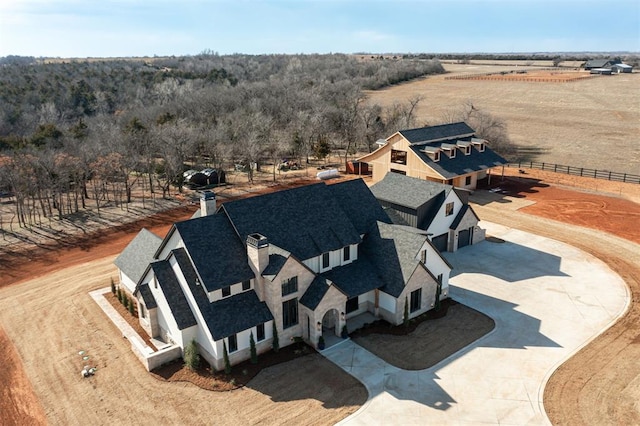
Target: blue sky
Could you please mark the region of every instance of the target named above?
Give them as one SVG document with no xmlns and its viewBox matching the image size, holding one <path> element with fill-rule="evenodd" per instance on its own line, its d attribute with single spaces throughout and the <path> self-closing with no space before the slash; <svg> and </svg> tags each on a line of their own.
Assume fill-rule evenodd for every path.
<svg viewBox="0 0 640 426">
<path fill-rule="evenodd" d="M 381 53 L 460 52 L 483 52 L 640 51 L 640 0 L 421 0 L 171 0 L 0 0 L 0 56 L 12 55 L 63 57 L 94 57 L 172 55 L 196 54 L 208 49 L 224 54 L 363 52 Z"/>
</svg>

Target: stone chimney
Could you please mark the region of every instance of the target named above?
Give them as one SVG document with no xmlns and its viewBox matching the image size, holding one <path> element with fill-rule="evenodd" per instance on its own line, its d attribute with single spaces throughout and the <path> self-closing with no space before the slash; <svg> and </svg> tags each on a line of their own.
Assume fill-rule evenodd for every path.
<svg viewBox="0 0 640 426">
<path fill-rule="evenodd" d="M 258 233 L 254 233 L 247 236 L 247 253 L 250 265 L 259 277 L 269 264 L 269 246 L 268 239 L 264 236 Z"/>
<path fill-rule="evenodd" d="M 214 192 L 210 190 L 206 190 L 201 192 L 200 199 L 200 203 L 201 217 L 202 217 L 214 214 L 216 210 L 216 198 Z"/>
</svg>

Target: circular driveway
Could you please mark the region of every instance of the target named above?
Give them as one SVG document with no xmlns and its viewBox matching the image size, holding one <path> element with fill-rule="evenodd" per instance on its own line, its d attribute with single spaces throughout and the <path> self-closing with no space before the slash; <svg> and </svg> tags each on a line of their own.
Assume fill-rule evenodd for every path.
<svg viewBox="0 0 640 426">
<path fill-rule="evenodd" d="M 618 319 L 625 311 L 630 301 L 628 290 L 623 280 L 597 258 L 566 244 L 491 223 L 481 222 L 491 237 L 485 242 L 445 255 L 454 267 L 450 281 L 450 296 L 456 300 L 488 315 L 496 321 L 496 327 L 492 332 L 431 368 L 419 371 L 406 371 L 393 367 L 351 341 L 334 346 L 323 352 L 326 357 L 363 382 L 367 387 L 370 398 L 361 409 L 340 423 L 349 425 L 396 424 L 549 424 L 542 403 L 544 385 L 553 371 L 565 360 Z"/>
</svg>

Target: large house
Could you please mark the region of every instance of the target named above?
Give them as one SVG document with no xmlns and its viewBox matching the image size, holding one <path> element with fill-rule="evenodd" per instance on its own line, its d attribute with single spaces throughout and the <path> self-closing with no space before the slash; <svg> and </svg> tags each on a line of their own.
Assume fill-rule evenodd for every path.
<svg viewBox="0 0 640 426">
<path fill-rule="evenodd" d="M 440 251 L 454 251 L 465 246 L 477 243 L 485 239 L 485 231 L 478 226 L 479 218 L 468 203 L 469 191 L 457 189 L 449 185 L 415 178 L 393 173 L 388 173 L 381 181 L 373 185 L 370 189 L 385 211 L 395 224 L 414 227 L 426 231 L 435 247 Z"/>
<path fill-rule="evenodd" d="M 475 189 L 479 180 L 486 178 L 489 169 L 507 164 L 506 160 L 489 148 L 486 140 L 476 137 L 473 129 L 463 122 L 454 123 L 399 131 L 382 141 L 378 149 L 357 160 L 368 164 L 373 170 L 373 183 L 382 180 L 386 173 L 391 172 L 447 184 L 460 188 Z"/>
<path fill-rule="evenodd" d="M 364 182 L 359 179 L 330 185 L 322 183 L 225 203 L 214 209 L 215 201 L 210 192 L 201 197 L 201 217 L 175 223 L 159 245 L 144 230 L 122 253 L 137 253 L 135 258 L 144 264 L 144 272 L 130 261 L 116 261 L 123 277 L 138 278 L 133 292 L 138 302 L 139 322 L 152 338 L 184 349 L 192 340 L 196 341 L 200 354 L 216 369 L 224 368 L 224 347 L 227 351 L 233 365 L 250 357 L 250 338 L 254 339 L 258 352 L 270 350 L 275 331 L 281 346 L 289 345 L 296 338 L 301 338 L 315 346 L 324 332 L 339 335 L 352 318 L 367 312 L 395 324 L 401 324 L 406 303 L 411 318 L 433 308 L 438 287 L 442 297 L 448 296 L 448 281 L 451 267 L 435 248 L 424 231 L 393 224 Z"/>
</svg>

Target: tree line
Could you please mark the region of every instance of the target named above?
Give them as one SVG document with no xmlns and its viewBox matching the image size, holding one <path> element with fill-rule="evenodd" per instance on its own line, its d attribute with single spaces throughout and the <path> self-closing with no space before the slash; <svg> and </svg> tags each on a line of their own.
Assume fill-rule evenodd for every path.
<svg viewBox="0 0 640 426">
<path fill-rule="evenodd" d="M 374 149 L 376 141 L 399 129 L 413 126 L 418 98 L 386 108 L 365 102 L 364 91 L 444 71 L 438 60 L 360 61 L 349 55 L 221 55 L 208 51 L 195 56 L 126 60 L 34 61 L 16 56 L 0 59 L 0 192 L 14 196 L 15 216 L 20 226 L 36 225 L 84 209 L 88 198 L 99 208 L 109 203 L 125 206 L 131 201 L 133 188 L 141 188 L 143 200 L 151 201 L 157 195 L 167 196 L 172 186 L 183 187 L 182 173 L 187 166 L 204 165 L 216 168 L 269 164 L 275 176 L 277 163 L 284 158 L 294 158 L 303 163 L 311 156 L 322 158 L 332 150 L 341 149 L 347 154 Z M 246 167 L 248 180 L 253 180 L 253 167 Z"/>
</svg>

